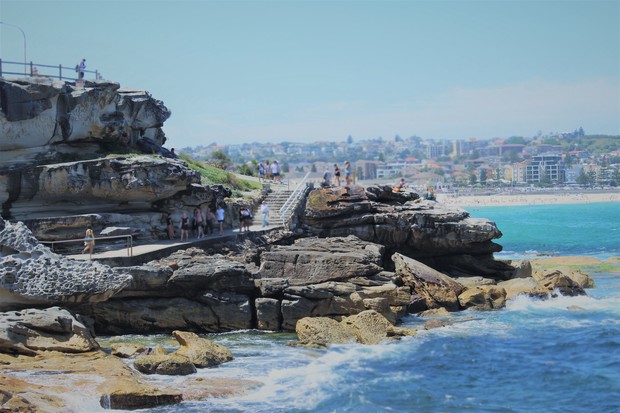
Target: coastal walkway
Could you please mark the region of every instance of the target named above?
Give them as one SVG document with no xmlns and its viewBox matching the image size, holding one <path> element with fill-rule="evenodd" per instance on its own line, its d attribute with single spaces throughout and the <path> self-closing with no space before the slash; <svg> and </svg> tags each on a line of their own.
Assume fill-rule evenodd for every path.
<svg viewBox="0 0 620 413">
<path fill-rule="evenodd" d="M 145 244 L 134 244 L 132 248 L 132 254 L 128 256 L 128 250 L 126 247 L 110 250 L 97 251 L 97 245 L 95 245 L 95 251 L 92 255 L 86 254 L 77 254 L 69 255 L 66 257 L 81 260 L 88 260 L 90 259 L 114 266 L 128 266 L 139 265 L 154 260 L 162 258 L 180 249 L 186 249 L 192 247 L 208 248 L 217 244 L 240 240 L 250 236 L 260 236 L 275 230 L 283 229 L 282 225 L 270 225 L 266 227 L 262 227 L 262 225 L 250 225 L 250 231 L 240 232 L 239 228 L 231 229 L 225 229 L 221 235 L 218 231 L 202 238 L 190 237 L 189 241 L 182 242 L 178 239 L 168 240 L 163 240 Z"/>
</svg>

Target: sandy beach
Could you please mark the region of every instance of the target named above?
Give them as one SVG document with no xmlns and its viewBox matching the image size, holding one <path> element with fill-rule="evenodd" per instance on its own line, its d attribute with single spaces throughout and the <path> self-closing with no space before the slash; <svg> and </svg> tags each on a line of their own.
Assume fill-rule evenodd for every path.
<svg viewBox="0 0 620 413">
<path fill-rule="evenodd" d="M 456 196 L 453 194 L 445 194 L 441 193 L 437 194 L 437 201 L 447 204 L 461 207 L 482 206 L 510 206 L 525 205 L 558 204 L 593 203 L 604 202 L 620 202 L 620 190 L 597 193 L 547 193 L 543 194 L 533 193 L 500 194 L 494 195 Z"/>
</svg>

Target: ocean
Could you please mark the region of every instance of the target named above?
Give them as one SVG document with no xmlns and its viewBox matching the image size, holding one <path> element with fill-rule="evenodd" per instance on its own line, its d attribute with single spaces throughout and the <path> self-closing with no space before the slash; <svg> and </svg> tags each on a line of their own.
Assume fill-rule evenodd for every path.
<svg viewBox="0 0 620 413">
<path fill-rule="evenodd" d="M 614 272 L 607 265 L 590 274 L 597 284 L 586 296 L 572 297 L 560 296 L 546 300 L 519 297 L 508 302 L 506 308 L 490 312 L 465 311 L 453 315 L 455 323 L 448 327 L 429 330 L 393 343 L 377 345 L 339 345 L 323 350 L 289 347 L 286 342 L 296 339 L 294 334 L 247 331 L 205 336 L 230 348 L 236 359 L 216 368 L 199 370 L 197 376 L 252 379 L 263 383 L 255 390 L 238 397 L 217 398 L 146 410 L 159 413 L 196 412 L 226 413 L 379 412 L 486 412 L 509 413 L 518 412 L 605 413 L 620 412 L 620 273 Z M 620 254 L 620 204 L 555 205 L 470 208 L 471 215 L 493 219 L 504 234 L 498 241 L 505 249 L 499 256 L 583 255 L 604 258 Z M 421 328 L 425 320 L 412 316 L 404 320 L 404 327 Z M 170 337 L 150 336 L 153 345 Z M 156 381 L 173 381 L 179 378 L 155 376 Z"/>
</svg>

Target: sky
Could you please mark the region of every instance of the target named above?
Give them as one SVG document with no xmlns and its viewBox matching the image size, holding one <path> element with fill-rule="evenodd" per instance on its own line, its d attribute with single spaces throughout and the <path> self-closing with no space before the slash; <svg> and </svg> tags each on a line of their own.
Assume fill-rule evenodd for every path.
<svg viewBox="0 0 620 413">
<path fill-rule="evenodd" d="M 18 26 L 25 33 L 27 62 L 73 67 L 84 57 L 88 67 L 125 88 L 146 90 L 173 113 L 164 126 L 168 148 L 216 144 L 340 141 L 352 136 L 354 140 L 416 136 L 431 139 L 503 138 L 572 131 L 582 126 L 587 134 L 620 134 L 620 0 L 607 1 L 589 0 L 469 0 L 447 1 L 338 0 L 222 1 L 200 0 L 82 0 L 66 1 L 0 0 L 0 59 L 24 62 L 24 40 Z"/>
</svg>

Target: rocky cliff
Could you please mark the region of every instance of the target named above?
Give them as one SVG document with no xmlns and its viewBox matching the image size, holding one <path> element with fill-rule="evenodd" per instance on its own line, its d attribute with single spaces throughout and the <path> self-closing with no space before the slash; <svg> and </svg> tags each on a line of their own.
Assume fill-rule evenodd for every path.
<svg viewBox="0 0 620 413">
<path fill-rule="evenodd" d="M 0 200 L 3 218 L 24 222 L 40 240 L 80 238 L 87 224 L 93 225 L 96 234 L 107 233 L 114 227 L 124 234 L 132 234 L 142 240 L 164 238 L 164 213 L 171 213 L 177 222 L 183 209 L 219 202 L 232 193 L 222 186 L 204 186 L 200 184 L 200 175 L 162 146 L 167 141 L 161 128 L 171 114 L 161 101 L 154 99 L 148 92 L 121 88 L 119 84 L 106 81 L 86 81 L 83 87 L 77 87 L 75 83 L 56 81 L 44 78 L 0 80 Z"/>
</svg>

